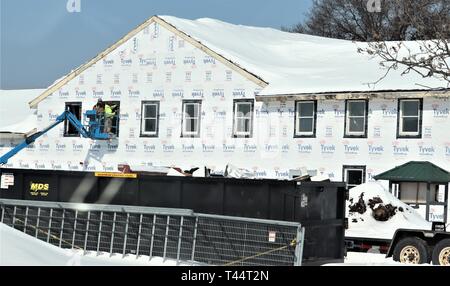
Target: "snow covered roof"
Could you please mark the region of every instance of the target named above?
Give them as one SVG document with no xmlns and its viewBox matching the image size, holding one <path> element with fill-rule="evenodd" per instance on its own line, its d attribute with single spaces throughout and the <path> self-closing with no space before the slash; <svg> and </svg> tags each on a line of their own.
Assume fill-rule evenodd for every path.
<svg viewBox="0 0 450 286">
<path fill-rule="evenodd" d="M 386 74 L 386 70 L 380 67 L 378 58 L 372 58 L 357 52 L 358 48 L 364 48 L 368 43 L 354 42 L 320 37 L 295 33 L 290 33 L 270 28 L 255 27 L 232 24 L 209 18 L 203 18 L 195 20 L 182 19 L 171 16 L 153 16 L 96 56 L 57 81 L 41 94 L 28 103 L 32 108 L 45 98 L 117 48 L 154 22 L 158 23 L 218 59 L 229 67 L 239 72 L 263 88 L 258 96 L 358 92 L 391 91 L 410 91 L 436 89 L 443 89 L 447 84 L 435 78 L 424 78 L 413 72 L 403 76 L 400 71 L 391 71 L 388 76 L 375 85 L 373 84 Z M 404 42 L 413 51 L 418 48 L 416 42 Z"/>
<path fill-rule="evenodd" d="M 270 28 L 264 28 L 236 25 L 208 18 L 193 20 L 180 19 L 172 16 L 159 16 L 165 21 L 197 40 L 204 45 L 252 73 L 260 77 L 269 84 L 258 95 L 281 95 L 311 93 L 379 91 L 386 90 L 412 90 L 429 89 L 425 87 L 442 88 L 445 83 L 433 78 L 424 79 L 419 75 L 411 73 L 402 77 L 399 71 L 393 71 L 383 80 L 375 86 L 367 84 L 377 82 L 387 71 L 379 66 L 379 58 L 372 59 L 357 52 L 358 47 L 364 48 L 367 44 L 294 33 L 290 33 Z M 415 46 L 416 42 L 404 42 L 409 46 Z"/>
<path fill-rule="evenodd" d="M 37 127 L 36 115 L 34 114 L 35 110 L 30 109 L 27 103 L 45 90 L 43 89 L 25 89 L 23 90 L 0 90 L 0 139 L 5 139 L 22 138 L 27 134 L 34 132 Z"/>
</svg>

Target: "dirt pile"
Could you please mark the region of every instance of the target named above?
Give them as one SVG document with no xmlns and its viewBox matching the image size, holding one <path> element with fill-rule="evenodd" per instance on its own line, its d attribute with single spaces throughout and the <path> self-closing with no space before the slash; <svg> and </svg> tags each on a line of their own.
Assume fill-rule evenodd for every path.
<svg viewBox="0 0 450 286">
<path fill-rule="evenodd" d="M 358 202 L 353 204 L 353 199 L 350 200 L 349 210 L 350 214 L 358 213 L 363 215 L 367 210 L 367 206 L 372 210 L 372 215 L 376 221 L 387 221 L 396 214 L 397 210 L 402 211 L 404 210 L 390 204 L 385 205 L 380 197 L 374 197 L 368 200 L 368 203 L 366 204 L 364 200 L 364 191 L 359 197 Z M 354 219 L 352 222 L 356 222 Z"/>
</svg>

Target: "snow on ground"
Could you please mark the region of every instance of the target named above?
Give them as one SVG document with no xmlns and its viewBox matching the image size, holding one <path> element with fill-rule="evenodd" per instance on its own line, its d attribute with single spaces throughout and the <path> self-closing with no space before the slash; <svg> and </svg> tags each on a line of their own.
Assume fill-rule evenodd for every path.
<svg viewBox="0 0 450 286">
<path fill-rule="evenodd" d="M 422 218 L 414 209 L 394 197 L 381 183 L 375 182 L 365 183 L 350 190 L 350 200 L 353 199 L 353 204 L 358 202 L 361 193 L 364 193 L 363 199 L 368 209 L 362 214 L 355 212 L 350 212 L 348 207 L 351 203 L 347 201 L 347 216 L 349 220 L 349 227 L 346 231 L 346 237 L 362 237 L 384 239 L 392 239 L 393 236 L 396 230 L 400 228 L 413 229 L 431 229 L 431 223 Z M 378 197 L 382 200 L 384 204 L 391 204 L 395 207 L 397 207 L 396 214 L 386 221 L 376 221 L 372 215 L 372 210 L 368 205 L 369 199 L 373 199 L 374 197 Z M 403 211 L 399 211 L 400 207 Z"/>
<path fill-rule="evenodd" d="M 375 253 L 348 252 L 345 258 L 344 263 L 331 263 L 322 266 L 429 266 L 432 264 L 423 264 L 419 265 L 409 264 L 403 264 L 399 262 L 394 261 L 392 257 L 386 258 L 385 254 Z"/>
<path fill-rule="evenodd" d="M 129 255 L 124 258 L 119 253 L 111 257 L 106 253 L 101 253 L 98 257 L 96 252 L 91 252 L 83 256 L 81 250 L 62 249 L 37 239 L 11 227 L 4 224 L 0 223 L 0 266 L 60 266 L 69 265 L 92 266 L 173 266 L 177 265 L 186 266 L 194 264 L 184 262 L 178 264 L 175 260 L 156 257 L 151 259 L 147 256 L 140 256 L 137 260 L 135 255 Z"/>
<path fill-rule="evenodd" d="M 373 253 L 348 252 L 346 257 L 344 263 L 330 263 L 323 266 L 402 266 L 403 264 L 396 262 L 391 258 L 385 258 L 385 254 Z"/>
<path fill-rule="evenodd" d="M 401 70 L 391 71 L 387 77 L 375 86 L 368 84 L 378 81 L 387 71 L 379 67 L 379 58 L 372 58 L 358 53 L 357 48 L 366 48 L 368 44 L 279 31 L 275 29 L 236 25 L 213 19 L 205 18 L 194 20 L 182 19 L 170 16 L 159 16 L 164 20 L 221 55 L 266 81 L 270 84 L 262 90 L 259 95 L 297 94 L 308 93 L 354 91 L 426 89 L 422 86 L 439 87 L 445 86 L 445 82 L 432 78 L 423 78 L 415 73 L 402 76 Z M 406 46 L 412 50 L 418 50 L 417 43 L 413 42 L 405 42 Z"/>
</svg>

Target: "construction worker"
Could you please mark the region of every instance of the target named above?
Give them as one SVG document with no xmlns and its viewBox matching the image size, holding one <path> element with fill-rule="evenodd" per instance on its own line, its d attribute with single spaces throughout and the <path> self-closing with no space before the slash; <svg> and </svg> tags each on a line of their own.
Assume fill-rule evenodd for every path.
<svg viewBox="0 0 450 286">
<path fill-rule="evenodd" d="M 97 102 L 94 106 L 93 108 L 97 113 L 97 120 L 101 130 L 103 130 L 105 129 L 104 124 L 105 126 L 105 104 L 100 97 Z"/>
<path fill-rule="evenodd" d="M 105 118 L 105 133 L 107 133 L 111 135 L 115 135 L 114 134 L 112 131 L 112 125 L 115 114 L 116 116 L 116 111 L 117 105 L 113 105 L 105 104 L 104 110 Z"/>
</svg>

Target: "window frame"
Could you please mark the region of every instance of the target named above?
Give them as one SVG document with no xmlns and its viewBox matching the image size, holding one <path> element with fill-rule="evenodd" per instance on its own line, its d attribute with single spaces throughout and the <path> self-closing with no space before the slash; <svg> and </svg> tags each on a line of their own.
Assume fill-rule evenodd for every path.
<svg viewBox="0 0 450 286">
<path fill-rule="evenodd" d="M 76 134 L 70 134 L 68 133 L 68 129 L 70 125 L 69 121 L 66 119 L 65 118 L 64 124 L 64 128 L 63 137 L 81 137 L 81 136 L 78 130 L 75 131 L 77 131 Z M 83 115 L 82 106 L 82 102 L 76 101 L 78 102 L 65 102 L 65 110 L 67 110 L 67 107 L 70 105 L 78 105 L 80 108 L 79 114 L 79 118 L 74 114 L 80 122 L 84 122 L 82 120 L 82 113 Z"/>
<path fill-rule="evenodd" d="M 142 101 L 141 104 L 141 116 L 140 133 L 140 137 L 147 137 L 154 138 L 158 137 L 159 133 L 159 129 L 160 111 L 160 102 L 158 101 Z M 147 118 L 150 119 L 156 119 L 156 128 L 155 132 L 151 132 L 145 131 L 145 114 L 144 109 L 146 105 L 156 105 L 156 118 Z"/>
<path fill-rule="evenodd" d="M 182 103 L 182 111 L 181 132 L 181 137 L 184 138 L 196 138 L 200 137 L 201 131 L 201 120 L 202 108 L 201 110 L 202 104 L 202 100 L 183 100 Z M 187 104 L 198 104 L 199 106 L 198 111 L 198 115 L 197 132 L 187 132 L 185 129 L 186 118 L 185 117 L 185 108 Z"/>
<path fill-rule="evenodd" d="M 362 171 L 362 177 L 361 184 L 367 183 L 366 182 L 366 166 L 364 165 L 343 165 L 342 172 L 342 178 L 343 182 L 345 182 L 347 188 L 350 189 L 348 184 L 347 181 L 348 180 L 346 171 L 350 170 L 350 171 L 354 170 L 355 171 Z M 355 187 L 354 185 L 350 185 L 352 186 L 351 188 Z"/>
<path fill-rule="evenodd" d="M 368 122 L 369 100 L 367 99 L 348 99 L 346 100 L 345 101 L 345 111 L 344 132 L 344 138 L 367 138 Z M 349 104 L 351 102 L 364 102 L 365 104 L 365 109 L 364 116 L 353 116 L 351 117 L 364 118 L 364 131 L 362 132 L 350 132 L 349 127 L 350 129 L 350 123 Z"/>
<path fill-rule="evenodd" d="M 114 115 L 111 128 L 117 127 L 116 132 L 114 133 L 116 138 L 119 138 L 120 130 L 120 111 L 121 101 L 119 100 L 110 100 L 112 101 L 107 100 L 103 102 L 111 106 L 114 105 L 118 105 L 118 108 L 115 115 Z M 116 120 L 116 124 L 114 124 L 114 120 Z"/>
<path fill-rule="evenodd" d="M 294 127 L 294 138 L 316 138 L 317 122 L 317 100 L 298 100 L 294 102 L 295 106 Z M 298 106 L 302 103 L 313 103 L 313 113 L 312 120 L 313 118 L 313 131 L 311 132 L 298 132 L 299 128 L 299 122 L 300 122 L 299 118 L 310 118 L 312 117 L 305 117 L 307 116 L 301 117 L 299 115 L 299 110 Z"/>
<path fill-rule="evenodd" d="M 423 110 L 423 99 L 421 98 L 403 98 L 405 99 L 400 99 L 398 100 L 397 121 L 397 139 L 407 138 L 410 139 L 414 139 L 414 138 L 418 139 L 422 138 L 422 132 Z M 418 131 L 416 132 L 404 132 L 402 131 L 403 125 L 403 118 L 402 113 L 403 115 L 402 106 L 402 102 L 406 102 L 404 101 L 416 101 L 419 103 L 418 108 L 419 106 L 418 123 Z M 416 117 L 414 116 L 406 116 L 409 117 Z"/>
<path fill-rule="evenodd" d="M 253 134 L 254 114 L 254 99 L 234 99 L 233 102 L 233 130 L 232 134 L 233 134 L 232 138 L 252 138 Z M 250 112 L 251 114 L 249 120 L 250 118 L 250 130 L 246 132 L 237 132 L 237 108 L 239 104 L 249 104 L 250 106 Z M 242 118 L 246 119 L 246 116 Z"/>
</svg>

